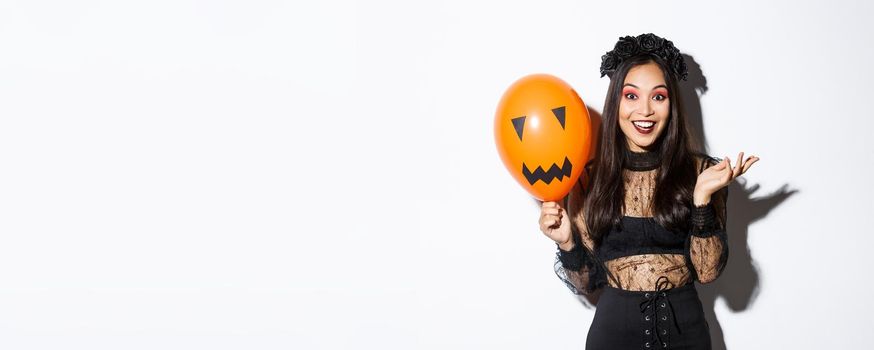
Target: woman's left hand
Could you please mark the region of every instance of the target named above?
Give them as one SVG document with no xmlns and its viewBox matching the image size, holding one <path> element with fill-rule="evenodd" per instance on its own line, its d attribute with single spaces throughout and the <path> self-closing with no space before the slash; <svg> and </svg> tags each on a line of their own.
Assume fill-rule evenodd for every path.
<svg viewBox="0 0 874 350">
<path fill-rule="evenodd" d="M 704 205 L 709 201 L 712 194 L 731 183 L 736 178 L 746 172 L 759 158 L 755 156 L 751 156 L 743 161 L 743 152 L 740 152 L 738 158 L 737 165 L 733 168 L 727 156 L 723 161 L 704 170 L 698 177 L 694 192 L 694 200 L 696 206 Z"/>
</svg>

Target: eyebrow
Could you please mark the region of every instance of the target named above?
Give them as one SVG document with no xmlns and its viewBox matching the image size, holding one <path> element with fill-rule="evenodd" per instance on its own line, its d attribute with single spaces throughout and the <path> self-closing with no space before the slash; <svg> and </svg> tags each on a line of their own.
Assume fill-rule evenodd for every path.
<svg viewBox="0 0 874 350">
<path fill-rule="evenodd" d="M 639 89 L 639 87 L 635 85 L 630 83 L 627 83 L 622 87 L 627 86 L 631 86 Z M 652 88 L 654 89 L 662 87 L 667 89 L 667 87 L 663 84 L 662 84 L 654 87 Z"/>
</svg>

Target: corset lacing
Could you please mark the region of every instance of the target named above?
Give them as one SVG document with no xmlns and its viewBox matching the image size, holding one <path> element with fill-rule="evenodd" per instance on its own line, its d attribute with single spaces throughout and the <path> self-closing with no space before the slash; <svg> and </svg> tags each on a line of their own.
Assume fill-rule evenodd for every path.
<svg viewBox="0 0 874 350">
<path fill-rule="evenodd" d="M 658 340 L 658 344 L 661 344 L 663 348 L 668 348 L 668 333 L 667 328 L 659 328 L 659 321 L 666 321 L 670 317 L 679 335 L 680 329 L 674 314 L 674 310 L 671 304 L 670 300 L 665 291 L 675 286 L 666 276 L 661 276 L 656 282 L 656 292 L 648 292 L 643 295 L 645 299 L 640 304 L 640 310 L 642 314 L 645 314 L 644 321 L 652 321 L 651 328 L 644 330 L 647 335 L 655 334 Z M 662 309 L 671 310 L 667 313 L 662 313 L 660 319 L 658 309 Z M 644 348 L 650 348 L 651 344 L 647 342 Z"/>
</svg>

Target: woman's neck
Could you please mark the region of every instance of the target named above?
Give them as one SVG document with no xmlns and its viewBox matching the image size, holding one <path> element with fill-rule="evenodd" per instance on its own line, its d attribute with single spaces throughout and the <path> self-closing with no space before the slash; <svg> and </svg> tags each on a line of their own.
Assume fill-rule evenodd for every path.
<svg viewBox="0 0 874 350">
<path fill-rule="evenodd" d="M 625 155 L 626 161 L 624 167 L 629 170 L 636 171 L 646 171 L 658 168 L 661 162 L 660 160 L 660 156 L 657 152 L 644 150 L 642 151 L 633 151 L 626 147 L 625 148 Z"/>
</svg>

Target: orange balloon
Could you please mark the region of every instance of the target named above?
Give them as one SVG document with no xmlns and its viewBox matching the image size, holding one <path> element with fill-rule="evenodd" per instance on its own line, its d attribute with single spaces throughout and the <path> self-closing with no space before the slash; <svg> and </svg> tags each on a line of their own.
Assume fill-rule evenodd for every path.
<svg viewBox="0 0 874 350">
<path fill-rule="evenodd" d="M 497 149 L 506 168 L 519 184 L 533 196 L 542 201 L 559 201 L 570 191 L 581 174 L 590 154 L 592 142 L 591 120 L 587 108 L 582 100 L 569 84 L 554 76 L 546 74 L 532 74 L 519 79 L 508 88 L 499 102 L 494 121 L 495 138 Z"/>
</svg>

